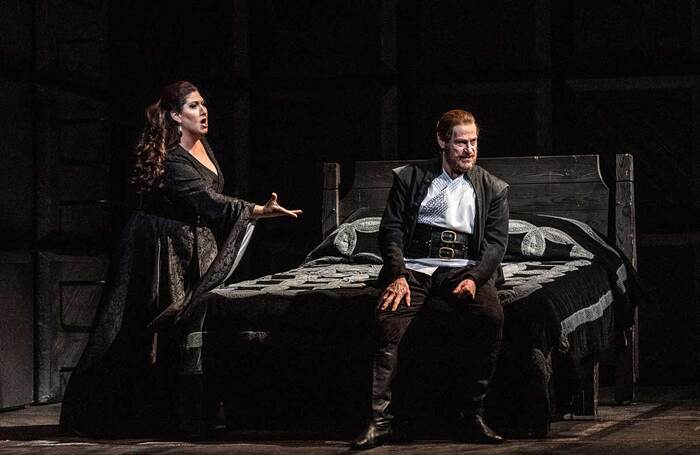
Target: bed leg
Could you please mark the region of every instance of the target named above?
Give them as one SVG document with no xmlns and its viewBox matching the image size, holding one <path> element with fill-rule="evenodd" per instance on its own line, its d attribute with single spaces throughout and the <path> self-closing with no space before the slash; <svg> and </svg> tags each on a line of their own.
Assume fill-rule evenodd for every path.
<svg viewBox="0 0 700 455">
<path fill-rule="evenodd" d="M 627 404 L 635 400 L 635 386 L 638 376 L 638 334 L 637 311 L 635 308 L 634 321 L 635 319 L 635 325 L 629 329 L 619 334 L 620 339 L 617 341 L 615 375 L 615 401 L 619 404 Z"/>
<path fill-rule="evenodd" d="M 598 401 L 599 379 L 599 363 L 598 358 L 594 356 L 585 364 L 585 373 L 583 385 L 583 415 L 596 417 L 598 414 Z"/>
<path fill-rule="evenodd" d="M 592 356 L 583 360 L 581 366 L 581 385 L 578 396 L 574 404 L 573 413 L 572 418 L 578 419 L 582 418 L 585 419 L 596 418 L 598 414 L 599 367 L 599 361 L 596 356 Z"/>
</svg>

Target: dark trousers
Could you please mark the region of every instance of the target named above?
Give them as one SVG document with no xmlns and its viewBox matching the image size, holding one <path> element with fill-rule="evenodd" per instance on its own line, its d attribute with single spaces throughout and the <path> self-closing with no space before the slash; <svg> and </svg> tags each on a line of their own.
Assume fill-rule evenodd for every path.
<svg viewBox="0 0 700 455">
<path fill-rule="evenodd" d="M 378 421 L 392 420 L 387 408 L 391 401 L 391 386 L 397 369 L 398 349 L 404 335 L 416 315 L 423 310 L 429 297 L 437 296 L 442 305 L 446 305 L 450 315 L 449 319 L 457 334 L 455 348 L 464 353 L 464 365 L 455 365 L 456 371 L 469 373 L 464 375 L 458 374 L 464 381 L 460 396 L 455 397 L 465 414 L 481 414 L 483 410 L 483 401 L 488 389 L 488 385 L 494 372 L 502 338 L 503 313 L 493 280 L 477 288 L 475 298 L 458 298 L 452 295 L 452 291 L 465 277 L 466 270 L 462 268 L 446 268 L 440 267 L 431 276 L 411 270 L 406 278 L 411 291 L 411 307 L 401 303 L 396 311 L 378 310 L 376 320 L 378 336 L 378 348 L 375 355 L 372 397 L 373 418 Z"/>
</svg>

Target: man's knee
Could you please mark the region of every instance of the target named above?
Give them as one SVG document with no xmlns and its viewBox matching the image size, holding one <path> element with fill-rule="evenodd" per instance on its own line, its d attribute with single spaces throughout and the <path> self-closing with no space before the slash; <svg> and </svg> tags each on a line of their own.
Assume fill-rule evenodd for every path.
<svg viewBox="0 0 700 455">
<path fill-rule="evenodd" d="M 482 314 L 482 318 L 486 323 L 494 332 L 497 339 L 502 339 L 502 334 L 504 322 L 504 317 L 503 310 L 500 304 L 497 301 L 495 305 L 487 305 L 485 310 Z"/>
<path fill-rule="evenodd" d="M 404 317 L 400 314 L 390 311 L 378 311 L 376 317 L 376 324 L 377 330 L 380 340 L 386 343 L 398 344 L 403 336 L 410 323 L 410 319 Z"/>
<path fill-rule="evenodd" d="M 489 282 L 477 289 L 475 298 L 471 303 L 466 305 L 470 314 L 485 331 L 492 332 L 497 339 L 501 338 L 504 321 L 503 309 L 498 298 L 496 289 L 492 282 Z"/>
</svg>

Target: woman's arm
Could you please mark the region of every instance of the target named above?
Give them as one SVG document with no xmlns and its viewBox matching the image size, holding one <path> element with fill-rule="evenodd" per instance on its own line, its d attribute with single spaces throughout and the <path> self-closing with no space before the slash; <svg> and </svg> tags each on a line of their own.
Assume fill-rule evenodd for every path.
<svg viewBox="0 0 700 455">
<path fill-rule="evenodd" d="M 229 226 L 243 215 L 253 218 L 267 218 L 283 216 L 297 217 L 303 212 L 299 210 L 288 210 L 277 203 L 277 195 L 273 192 L 270 199 L 262 206 L 237 198 L 223 195 L 211 189 L 186 157 L 178 156 L 169 156 L 166 162 L 165 176 L 168 193 L 173 199 L 175 203 L 181 204 L 190 212 L 199 216 L 204 223 L 210 225 L 225 225 Z"/>
<path fill-rule="evenodd" d="M 255 208 L 255 204 L 236 198 L 223 195 L 211 189 L 186 157 L 170 155 L 166 161 L 165 168 L 165 179 L 168 195 L 172 198 L 174 203 L 184 206 L 187 211 L 200 217 L 202 222 L 208 225 L 230 225 L 243 215 L 251 216 Z"/>
</svg>

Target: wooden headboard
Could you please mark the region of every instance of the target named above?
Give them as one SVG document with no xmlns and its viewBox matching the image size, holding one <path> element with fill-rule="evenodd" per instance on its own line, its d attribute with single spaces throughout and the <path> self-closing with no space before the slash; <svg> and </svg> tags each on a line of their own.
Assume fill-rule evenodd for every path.
<svg viewBox="0 0 700 455">
<path fill-rule="evenodd" d="M 563 216 L 585 222 L 604 234 L 614 234 L 617 243 L 634 263 L 636 259 L 635 244 L 633 174 L 633 160 L 630 154 L 616 156 L 616 173 L 615 188 L 610 188 L 605 184 L 601 175 L 599 157 L 595 155 L 543 156 L 495 158 L 483 158 L 479 160 L 479 165 L 510 184 L 509 199 L 511 213 L 537 213 Z M 417 161 L 357 161 L 355 165 L 353 181 L 348 185 L 340 183 L 341 172 L 339 163 L 324 163 L 322 222 L 322 230 L 324 237 L 349 215 L 359 208 L 365 208 L 369 216 L 381 216 L 393 181 L 391 169 Z M 345 189 L 341 195 L 341 187 Z"/>
</svg>

